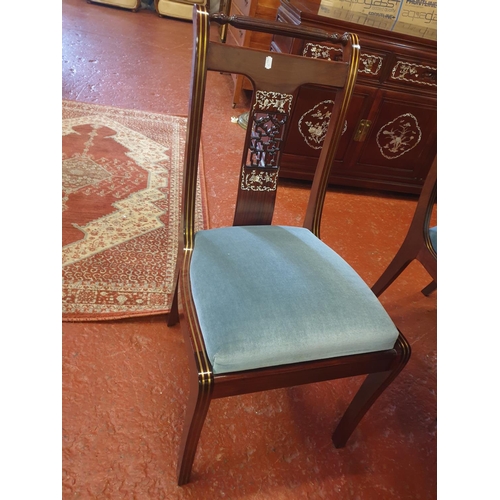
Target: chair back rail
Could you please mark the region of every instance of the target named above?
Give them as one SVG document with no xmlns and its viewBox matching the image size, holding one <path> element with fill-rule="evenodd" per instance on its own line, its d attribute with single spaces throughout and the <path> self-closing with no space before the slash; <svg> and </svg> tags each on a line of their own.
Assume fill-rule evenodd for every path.
<svg viewBox="0 0 500 500">
<path fill-rule="evenodd" d="M 239 29 L 250 30 L 265 33 L 304 39 L 320 42 L 330 42 L 328 43 L 348 45 L 348 34 L 341 35 L 334 33 L 330 33 L 317 28 L 289 25 L 273 21 L 245 16 L 229 16 L 222 11 L 211 16 L 212 21 L 221 25 L 230 25 Z"/>
</svg>

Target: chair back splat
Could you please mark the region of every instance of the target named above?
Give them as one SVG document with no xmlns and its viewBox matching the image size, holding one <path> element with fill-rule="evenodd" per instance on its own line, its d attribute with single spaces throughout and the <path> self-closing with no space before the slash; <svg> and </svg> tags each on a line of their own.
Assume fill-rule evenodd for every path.
<svg viewBox="0 0 500 500">
<path fill-rule="evenodd" d="M 254 90 L 242 160 L 241 174 L 234 220 L 234 225 L 263 224 L 271 223 L 275 200 L 282 145 L 286 139 L 287 125 L 301 85 L 312 83 L 337 89 L 337 93 L 329 127 L 316 171 L 304 225 L 319 237 L 319 228 L 329 172 L 342 131 L 338 124 L 343 124 L 354 86 L 359 62 L 359 43 L 356 35 L 347 33 L 342 36 L 311 28 L 304 28 L 279 24 L 279 33 L 286 36 L 340 45 L 343 53 L 342 61 L 333 62 L 292 55 L 267 52 L 209 41 L 209 14 L 199 11 L 194 20 L 195 40 L 193 63 L 194 76 L 192 83 L 189 118 L 195 123 L 188 133 L 188 141 L 199 143 L 207 71 L 213 71 L 243 74 L 253 82 Z M 231 25 L 236 28 L 276 34 L 277 23 L 254 18 L 215 14 L 210 17 L 210 21 L 223 25 Z M 188 151 L 191 182 L 196 182 L 195 173 L 199 148 L 194 146 Z M 194 228 L 194 218 L 188 222 Z"/>
<path fill-rule="evenodd" d="M 189 481 L 198 441 L 212 399 L 351 376 L 367 375 L 332 436 L 335 447 L 344 446 L 356 426 L 368 409 L 406 364 L 410 356 L 410 346 L 395 326 L 372 291 L 344 260 L 320 240 L 320 225 L 328 178 L 339 141 L 356 78 L 360 49 L 357 35 L 350 33 L 340 35 L 246 17 L 227 16 L 223 13 L 210 15 L 204 6 L 193 8 L 194 43 L 183 186 L 182 223 L 175 280 L 176 286 L 168 322 L 169 326 L 180 320 L 188 349 L 190 390 L 178 463 L 178 482 L 181 486 Z M 246 75 L 254 87 L 237 188 L 237 199 L 232 226 L 195 232 L 195 209 L 198 160 L 208 71 Z M 302 227 L 272 225 L 282 150 L 300 87 L 308 83 L 336 91 L 335 101 L 312 185 Z M 336 62 L 234 46 L 210 40 L 210 23 L 217 23 L 225 35 L 229 27 L 340 47 L 342 54 Z"/>
</svg>

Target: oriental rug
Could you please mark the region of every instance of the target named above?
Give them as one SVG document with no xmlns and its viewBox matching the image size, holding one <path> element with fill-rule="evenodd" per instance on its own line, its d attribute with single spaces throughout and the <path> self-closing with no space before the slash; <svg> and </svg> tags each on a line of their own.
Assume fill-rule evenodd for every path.
<svg viewBox="0 0 500 500">
<path fill-rule="evenodd" d="M 69 101 L 62 101 L 62 174 L 63 196 L 62 211 L 63 321 L 91 321 L 163 314 L 168 312 L 169 301 L 173 292 L 173 278 L 177 253 L 181 208 L 182 171 L 187 118 Z M 196 222 L 198 230 L 206 227 L 207 215 L 201 170 L 198 183 Z"/>
</svg>

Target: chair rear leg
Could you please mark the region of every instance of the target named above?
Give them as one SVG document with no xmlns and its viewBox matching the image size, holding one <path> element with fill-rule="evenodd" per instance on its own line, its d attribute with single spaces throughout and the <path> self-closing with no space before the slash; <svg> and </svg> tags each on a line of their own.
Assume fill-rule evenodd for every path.
<svg viewBox="0 0 500 500">
<path fill-rule="evenodd" d="M 372 405 L 402 370 L 407 363 L 411 354 L 411 347 L 401 334 L 397 342 L 397 348 L 400 352 L 399 360 L 393 370 L 389 371 L 369 374 L 366 378 L 350 404 L 334 432 L 332 436 L 332 440 L 336 448 L 340 448 L 344 447 L 355 428 Z"/>
<path fill-rule="evenodd" d="M 210 405 L 211 397 L 211 388 L 212 384 L 205 385 L 200 382 L 197 389 L 191 389 L 187 407 L 183 433 L 180 446 L 177 471 L 178 485 L 181 486 L 189 482 L 193 463 L 198 443 L 206 416 Z"/>
<path fill-rule="evenodd" d="M 175 288 L 174 293 L 171 304 L 170 311 L 167 318 L 167 326 L 173 326 L 179 322 L 179 314 L 178 299 L 179 279 L 177 278 L 175 282 Z"/>
</svg>

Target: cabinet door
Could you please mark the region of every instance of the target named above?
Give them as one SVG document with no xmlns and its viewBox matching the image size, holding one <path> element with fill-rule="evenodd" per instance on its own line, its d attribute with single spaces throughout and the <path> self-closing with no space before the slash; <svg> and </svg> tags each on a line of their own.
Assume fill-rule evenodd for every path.
<svg viewBox="0 0 500 500">
<path fill-rule="evenodd" d="M 290 120 L 289 131 L 283 151 L 283 156 L 281 166 L 281 176 L 311 180 L 321 151 L 329 122 L 329 117 L 335 101 L 335 92 L 317 86 L 305 85 L 299 90 L 296 107 Z M 349 146 L 352 141 L 357 125 L 361 117 L 368 114 L 375 90 L 367 87 L 356 87 L 348 110 L 336 156 L 335 165 L 342 165 L 350 163 L 351 152 Z"/>
<path fill-rule="evenodd" d="M 437 150 L 437 111 L 435 98 L 393 91 L 379 91 L 367 118 L 371 122 L 369 130 L 365 137 L 361 137 L 361 141 L 353 141 L 352 147 L 355 152 L 355 160 L 349 170 L 349 174 L 361 179 L 374 179 L 382 184 L 421 187 Z"/>
</svg>

